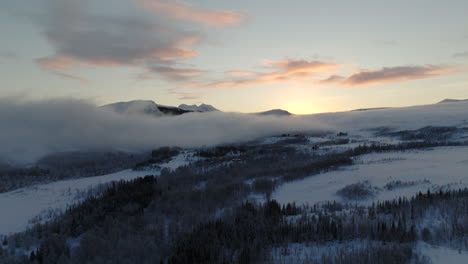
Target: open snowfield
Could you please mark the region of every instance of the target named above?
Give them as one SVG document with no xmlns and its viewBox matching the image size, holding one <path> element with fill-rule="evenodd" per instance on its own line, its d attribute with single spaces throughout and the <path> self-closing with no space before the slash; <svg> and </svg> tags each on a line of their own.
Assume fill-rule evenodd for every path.
<svg viewBox="0 0 468 264">
<path fill-rule="evenodd" d="M 421 255 L 427 257 L 431 260 L 432 264 L 466 264 L 468 259 L 468 251 L 464 250 L 457 250 L 445 247 L 437 246 L 433 246 L 426 243 L 420 242 L 418 245 L 418 249 Z"/>
<path fill-rule="evenodd" d="M 23 188 L 9 192 L 4 193 L 0 193 L 0 208 L 2 208 L 2 215 L 0 218 L 0 235 L 4 235 L 22 231 L 28 227 L 29 221 L 49 210 L 61 210 L 65 209 L 69 206 L 80 201 L 80 199 L 76 199 L 77 195 L 101 184 L 105 184 L 113 181 L 128 180 L 134 179 L 151 173 L 147 171 L 139 171 L 125 170 L 119 172 L 100 176 L 69 180 L 66 180 Z"/>
<path fill-rule="evenodd" d="M 335 256 L 340 254 L 340 250 L 344 252 L 354 250 L 365 249 L 368 244 L 369 243 L 358 240 L 339 243 L 330 243 L 317 245 L 312 243 L 307 245 L 299 243 L 290 244 L 285 247 L 281 247 L 273 248 L 270 253 L 274 263 L 278 264 L 297 263 L 309 263 L 312 261 L 320 261 L 322 255 Z M 465 264 L 468 257 L 468 251 L 462 250 L 457 250 L 445 247 L 431 245 L 423 242 L 419 242 L 416 247 L 416 251 L 421 257 L 425 257 L 433 264 Z"/>
<path fill-rule="evenodd" d="M 25 230 L 33 219 L 39 217 L 47 218 L 47 214 L 51 212 L 64 210 L 69 206 L 79 202 L 86 197 L 86 193 L 93 188 L 102 184 L 106 184 L 115 181 L 126 180 L 126 181 L 147 175 L 159 175 L 160 170 L 154 170 L 150 171 L 146 170 L 140 171 L 124 170 L 122 171 L 100 176 L 60 181 L 23 188 L 9 192 L 4 193 L 0 193 L 0 208 L 2 208 L 2 215 L 0 218 L 0 236 L 15 233 Z M 161 164 L 161 168 L 175 169 L 189 162 L 190 153 L 182 152 L 167 163 Z"/>
<path fill-rule="evenodd" d="M 365 129 L 369 129 L 381 127 L 386 127 L 394 129 L 403 130 L 418 129 L 427 126 L 455 126 L 459 127 L 468 126 L 468 118 L 466 114 L 468 110 L 468 102 L 459 102 L 455 103 L 448 103 L 405 107 L 382 109 L 362 111 L 354 111 L 317 114 L 306 116 L 312 120 L 329 126 L 327 127 L 349 131 L 359 131 Z"/>
<path fill-rule="evenodd" d="M 324 173 L 280 186 L 274 193 L 272 198 L 282 203 L 295 202 L 300 204 L 305 203 L 313 204 L 326 201 L 355 202 L 369 204 L 378 200 L 382 201 L 397 198 L 403 196 L 410 197 L 415 195 L 418 191 L 437 190 L 441 188 L 459 188 L 468 186 L 468 147 L 442 147 L 433 149 L 421 150 L 414 150 L 402 152 L 378 153 L 367 154 L 357 158 L 355 165 L 338 170 Z M 354 201 L 346 200 L 336 194 L 338 190 L 348 185 L 368 181 L 375 191 L 375 196 L 369 199 Z M 390 188 L 385 188 L 386 184 L 399 181 L 407 185 Z"/>
</svg>

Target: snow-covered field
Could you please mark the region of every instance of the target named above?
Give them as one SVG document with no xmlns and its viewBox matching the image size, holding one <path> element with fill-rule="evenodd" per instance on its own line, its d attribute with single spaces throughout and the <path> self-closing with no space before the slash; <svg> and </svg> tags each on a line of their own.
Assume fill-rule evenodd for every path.
<svg viewBox="0 0 468 264">
<path fill-rule="evenodd" d="M 68 206 L 78 202 L 77 196 L 81 193 L 86 192 L 96 186 L 114 181 L 129 180 L 137 178 L 151 173 L 147 171 L 139 171 L 125 170 L 119 172 L 100 176 L 61 181 L 28 187 L 0 194 L 0 208 L 2 208 L 2 215 L 0 218 L 0 235 L 4 235 L 22 231 L 26 229 L 30 221 L 34 218 L 49 211 L 66 209 Z"/>
<path fill-rule="evenodd" d="M 468 259 L 468 251 L 464 250 L 457 250 L 449 248 L 438 246 L 433 246 L 426 243 L 420 242 L 418 245 L 418 250 L 420 255 L 425 256 L 429 258 L 432 264 L 466 264 Z"/>
<path fill-rule="evenodd" d="M 333 201 L 350 202 L 337 195 L 337 191 L 348 185 L 366 181 L 374 188 L 375 196 L 367 200 L 350 201 L 369 204 L 377 200 L 388 200 L 403 196 L 410 197 L 415 195 L 418 191 L 437 190 L 441 188 L 460 188 L 468 186 L 468 147 L 442 147 L 433 149 L 404 151 L 406 152 L 372 153 L 356 158 L 356 165 L 306 178 L 301 180 L 282 185 L 275 191 L 272 197 L 282 203 L 295 202 L 300 204 L 305 203 L 313 204 L 326 201 Z M 392 188 L 385 188 L 387 184 L 399 181 L 403 184 Z"/>
<path fill-rule="evenodd" d="M 383 109 L 363 111 L 354 111 L 316 114 L 307 116 L 311 121 L 315 121 L 326 125 L 331 128 L 339 129 L 347 131 L 359 131 L 381 127 L 404 130 L 418 129 L 427 126 L 455 126 L 459 127 L 468 126 L 468 102 L 458 102 L 456 103 L 449 103 L 404 107 Z"/>
<path fill-rule="evenodd" d="M 97 186 L 115 181 L 126 180 L 126 181 L 147 175 L 159 175 L 159 170 L 150 171 L 146 170 L 140 171 L 124 170 L 122 171 L 100 176 L 60 181 L 23 188 L 9 192 L 4 193 L 0 193 L 0 209 L 2 207 L 0 221 L 0 236 L 15 233 L 25 230 L 33 219 L 48 218 L 48 214 L 57 211 L 59 212 L 71 205 L 79 202 L 86 197 L 87 192 Z M 180 166 L 186 165 L 189 161 L 189 153 L 183 152 L 166 163 L 161 165 L 161 168 L 175 169 Z"/>
<path fill-rule="evenodd" d="M 273 263 L 279 264 L 296 263 L 309 263 L 313 261 L 320 261 L 323 255 L 330 256 L 334 256 L 338 255 L 342 252 L 364 249 L 369 246 L 369 242 L 356 240 L 337 243 L 339 242 L 334 242 L 322 244 L 308 244 L 294 243 L 287 246 L 271 248 L 270 255 L 273 260 Z M 457 250 L 445 247 L 435 246 L 422 242 L 418 242 L 415 251 L 420 257 L 424 257 L 433 264 L 465 264 L 468 258 L 468 251 L 462 250 Z"/>
</svg>

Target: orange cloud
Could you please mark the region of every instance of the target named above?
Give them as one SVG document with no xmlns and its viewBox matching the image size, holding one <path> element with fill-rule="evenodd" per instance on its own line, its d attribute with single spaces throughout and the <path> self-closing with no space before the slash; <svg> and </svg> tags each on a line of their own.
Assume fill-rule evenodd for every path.
<svg viewBox="0 0 468 264">
<path fill-rule="evenodd" d="M 277 61 L 268 61 L 270 60 L 265 61 L 265 64 L 270 65 L 288 72 L 291 73 L 315 73 L 335 71 L 338 67 L 342 66 L 332 63 L 326 63 L 319 61 L 294 60 L 289 59 Z"/>
<path fill-rule="evenodd" d="M 409 66 L 387 67 L 377 70 L 367 70 L 358 72 L 347 77 L 333 75 L 328 78 L 321 81 L 318 83 L 325 84 L 335 84 L 347 86 L 363 86 L 406 81 L 431 78 L 448 74 L 458 71 L 457 67 L 446 66 L 426 65 L 424 66 Z"/>
<path fill-rule="evenodd" d="M 234 71 L 226 71 L 225 74 L 236 77 L 240 77 L 251 76 L 255 74 L 254 72 L 250 71 L 236 70 L 232 70 Z"/>
<path fill-rule="evenodd" d="M 232 76 L 241 77 L 246 77 L 239 79 L 225 80 L 208 83 L 195 83 L 193 82 L 186 85 L 186 87 L 199 88 L 236 88 L 246 86 L 261 85 L 279 83 L 288 82 L 307 81 L 316 76 L 325 73 L 335 72 L 342 65 L 334 63 L 330 63 L 318 61 L 295 60 L 289 59 L 277 61 L 265 61 L 265 65 L 272 71 L 264 73 L 259 73 L 244 71 L 235 71 L 225 72 Z"/>
<path fill-rule="evenodd" d="M 169 2 L 157 0 L 143 0 L 139 4 L 146 9 L 166 16 L 174 19 L 194 22 L 211 26 L 220 27 L 236 25 L 241 23 L 246 19 L 246 15 L 240 12 L 234 11 L 214 10 L 210 10 L 195 6 L 189 3 L 181 1 L 175 1 Z"/>
</svg>

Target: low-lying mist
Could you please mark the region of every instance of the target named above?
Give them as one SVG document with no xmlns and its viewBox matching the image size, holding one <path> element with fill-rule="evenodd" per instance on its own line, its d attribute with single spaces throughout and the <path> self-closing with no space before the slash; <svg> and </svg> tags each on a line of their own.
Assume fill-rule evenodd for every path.
<svg viewBox="0 0 468 264">
<path fill-rule="evenodd" d="M 0 159 L 4 161 L 24 164 L 33 162 L 50 153 L 66 151 L 97 150 L 142 151 L 162 146 L 196 147 L 250 140 L 265 136 L 296 132 L 315 132 L 324 131 L 324 127 L 308 118 L 295 116 L 286 117 L 262 116 L 234 113 L 215 112 L 211 113 L 192 113 L 179 116 L 156 117 L 141 115 L 122 115 L 97 107 L 93 102 L 73 99 L 60 99 L 36 101 L 27 101 L 15 98 L 2 98 L 0 102 L 0 121 L 2 125 L 0 136 Z"/>
</svg>

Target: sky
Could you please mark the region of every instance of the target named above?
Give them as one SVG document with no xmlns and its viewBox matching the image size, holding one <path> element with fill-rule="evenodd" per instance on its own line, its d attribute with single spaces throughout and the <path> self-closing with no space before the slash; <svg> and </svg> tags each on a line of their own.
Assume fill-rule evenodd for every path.
<svg viewBox="0 0 468 264">
<path fill-rule="evenodd" d="M 255 112 L 279 108 L 298 114 L 341 111 L 363 108 L 431 104 L 446 98 L 468 99 L 468 19 L 466 15 L 468 0 L 439 1 L 431 0 L 341 0 L 324 1 L 312 0 L 274 1 L 167 0 L 16 0 L 1 2 L 0 7 L 0 30 L 3 35 L 0 44 L 0 98 L 21 97 L 33 99 L 70 98 L 90 100 L 100 105 L 114 102 L 141 99 L 153 100 L 160 104 L 171 105 L 208 103 L 224 111 Z"/>
</svg>

